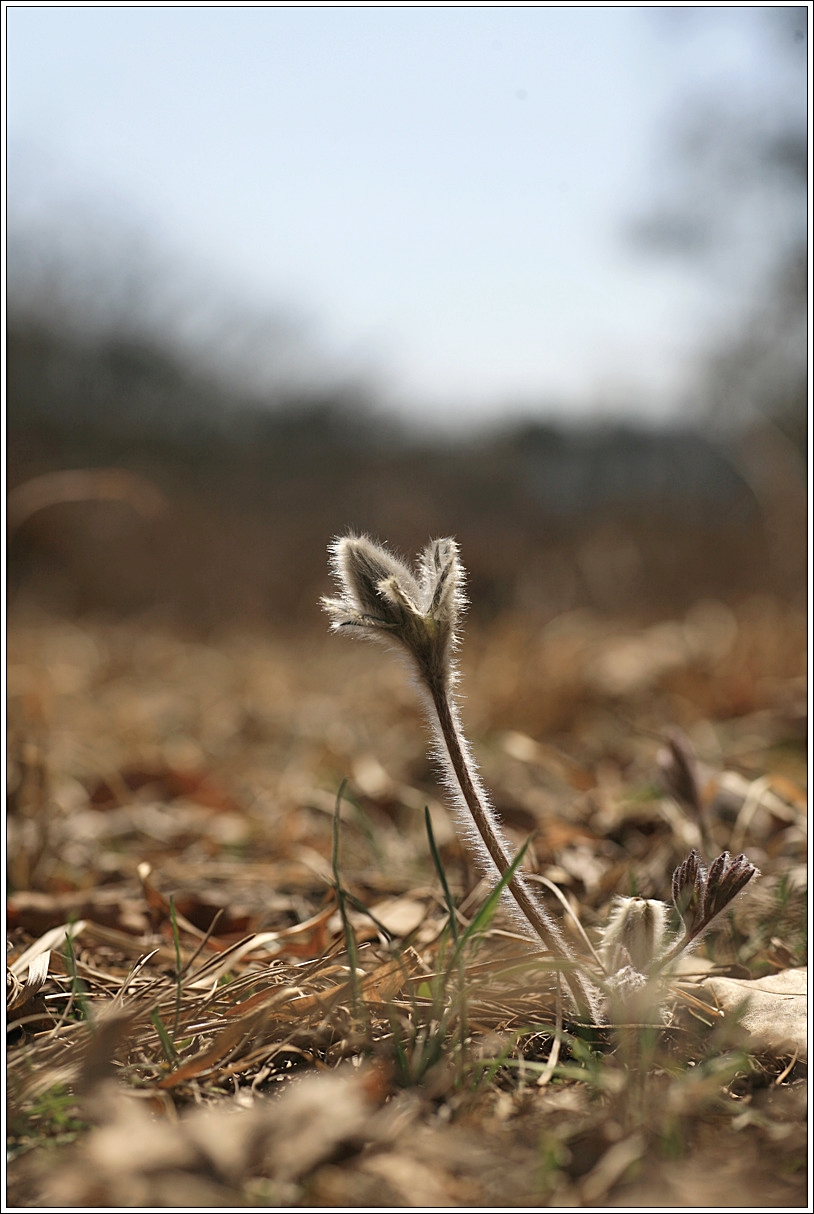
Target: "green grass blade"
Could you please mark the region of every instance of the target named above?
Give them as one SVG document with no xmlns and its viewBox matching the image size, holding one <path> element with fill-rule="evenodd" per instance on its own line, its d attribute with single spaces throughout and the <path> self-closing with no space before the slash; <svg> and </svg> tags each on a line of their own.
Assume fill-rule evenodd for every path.
<svg viewBox="0 0 814 1214">
<path fill-rule="evenodd" d="M 85 985 L 78 975 L 78 968 L 71 933 L 66 931 L 65 938 L 65 951 L 66 966 L 71 979 L 71 994 L 77 1005 L 84 1020 L 89 1021 L 90 1017 L 89 1005 L 85 997 L 86 991 Z"/>
<path fill-rule="evenodd" d="M 160 1040 L 167 1061 L 173 1066 L 178 1060 L 178 1055 L 175 1049 L 171 1038 L 161 1019 L 158 1007 L 151 1012 L 150 1018 L 152 1023 L 155 1028 Z"/>
<path fill-rule="evenodd" d="M 360 997 L 357 963 L 358 952 L 355 934 L 347 914 L 346 903 L 346 893 L 342 885 L 339 870 L 339 842 L 341 801 L 347 783 L 343 779 L 337 793 L 333 823 L 332 869 L 339 910 L 350 968 L 350 986 L 353 1014 L 357 1014 Z"/>
<path fill-rule="evenodd" d="M 169 903 L 170 918 L 176 958 L 176 995 L 174 1019 L 172 1037 L 177 1039 L 180 1021 L 182 990 L 182 964 L 180 940 L 174 897 L 170 894 Z"/>
<path fill-rule="evenodd" d="M 357 898 L 348 891 L 344 889 L 343 893 L 346 900 L 352 907 L 370 919 L 376 929 L 384 938 L 387 943 L 391 944 L 395 938 L 393 932 L 384 926 L 361 900 Z"/>
<path fill-rule="evenodd" d="M 425 822 L 432 859 L 441 882 L 449 913 L 449 924 L 454 946 L 457 948 L 458 940 L 458 929 L 456 917 L 456 912 L 444 869 L 436 843 L 433 830 L 429 808 L 425 805 Z"/>
<path fill-rule="evenodd" d="M 530 837 L 523 845 L 507 871 L 502 876 L 477 914 L 459 940 L 453 960 L 457 961 L 459 956 L 470 942 L 478 935 L 485 932 L 494 915 L 501 897 L 521 865 L 530 842 Z"/>
</svg>

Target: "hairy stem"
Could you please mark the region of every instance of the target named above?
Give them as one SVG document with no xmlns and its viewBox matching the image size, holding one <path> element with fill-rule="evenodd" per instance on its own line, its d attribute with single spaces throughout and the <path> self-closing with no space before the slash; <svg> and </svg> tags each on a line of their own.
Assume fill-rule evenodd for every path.
<svg viewBox="0 0 814 1214">
<path fill-rule="evenodd" d="M 463 799 L 488 854 L 501 875 L 506 873 L 512 862 L 501 834 L 494 811 L 480 791 L 459 722 L 457 712 L 451 700 L 447 683 L 445 679 L 426 679 L 427 685 L 435 712 L 443 745 Z M 533 897 L 520 875 L 516 874 L 507 885 L 526 919 L 552 955 L 568 964 L 569 972 L 563 976 L 578 1012 L 586 1013 L 595 1020 L 599 1010 L 598 997 L 588 981 L 574 969 L 575 959 L 557 924 Z"/>
</svg>

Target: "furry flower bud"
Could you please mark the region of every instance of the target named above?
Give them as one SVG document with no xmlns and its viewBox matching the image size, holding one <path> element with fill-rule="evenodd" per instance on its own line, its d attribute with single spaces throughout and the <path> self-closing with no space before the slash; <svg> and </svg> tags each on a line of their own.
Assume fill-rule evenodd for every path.
<svg viewBox="0 0 814 1214">
<path fill-rule="evenodd" d="M 646 975 L 663 951 L 667 924 L 667 905 L 659 900 L 620 896 L 615 899 L 608 922 L 603 934 L 601 954 L 607 972 L 612 975 L 630 965 L 638 973 Z"/>
<path fill-rule="evenodd" d="M 415 572 L 385 548 L 366 537 L 352 535 L 336 539 L 331 546 L 331 565 L 341 593 L 337 598 L 322 598 L 322 605 L 330 617 L 333 630 L 357 629 L 359 635 L 397 643 L 405 648 L 418 664 L 420 675 L 432 685 L 449 680 L 452 676 L 451 655 L 457 643 L 457 625 L 465 604 L 463 588 L 464 576 L 455 541 L 448 538 L 430 542 L 421 555 Z"/>
</svg>

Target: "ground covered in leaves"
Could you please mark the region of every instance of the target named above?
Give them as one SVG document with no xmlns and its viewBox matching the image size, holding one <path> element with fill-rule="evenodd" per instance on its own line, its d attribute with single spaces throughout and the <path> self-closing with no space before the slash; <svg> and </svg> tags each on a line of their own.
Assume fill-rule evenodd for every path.
<svg viewBox="0 0 814 1214">
<path fill-rule="evenodd" d="M 155 619 L 66 621 L 20 607 L 9 626 L 8 1203 L 16 1207 L 287 1206 L 297 1207 L 508 1206 L 800 1206 L 806 1203 L 805 1041 L 801 971 L 806 959 L 805 614 L 764 595 L 731 608 L 700 602 L 680 619 L 647 624 L 574 611 L 546 623 L 507 616 L 465 638 L 462 714 L 484 776 L 514 845 L 531 838 L 525 862 L 580 952 L 589 955 L 568 907 L 595 946 L 615 894 L 669 900 L 671 873 L 693 847 L 745 853 L 761 872 L 687 963 L 649 1024 L 577 1026 L 563 1016 L 554 974 L 490 900 L 457 840 L 425 748 L 426 735 L 410 681 L 391 655 L 323 635 L 227 634 L 192 640 Z M 681 729 L 699 758 L 704 822 L 665 789 L 657 760 L 668 729 Z M 456 909 L 453 933 L 441 869 Z M 439 863 L 433 864 L 425 806 Z"/>
</svg>

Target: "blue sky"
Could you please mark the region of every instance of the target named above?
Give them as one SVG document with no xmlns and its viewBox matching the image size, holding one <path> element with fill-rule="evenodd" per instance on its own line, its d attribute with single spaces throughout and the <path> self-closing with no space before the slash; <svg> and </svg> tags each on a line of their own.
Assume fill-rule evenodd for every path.
<svg viewBox="0 0 814 1214">
<path fill-rule="evenodd" d="M 657 415 L 670 410 L 686 388 L 690 361 L 713 326 L 733 324 L 744 298 L 679 263 L 638 256 L 623 237 L 627 223 L 669 187 L 668 125 L 693 98 L 721 98 L 745 108 L 794 103 L 788 75 L 761 10 L 752 8 L 659 10 L 628 7 L 73 7 L 12 5 L 7 8 L 9 205 L 11 221 L 56 223 L 78 209 L 135 232 L 221 293 L 261 315 L 287 314 L 303 328 L 316 362 L 365 374 L 405 412 L 448 422 L 553 402 L 574 413 L 626 404 Z"/>
</svg>

